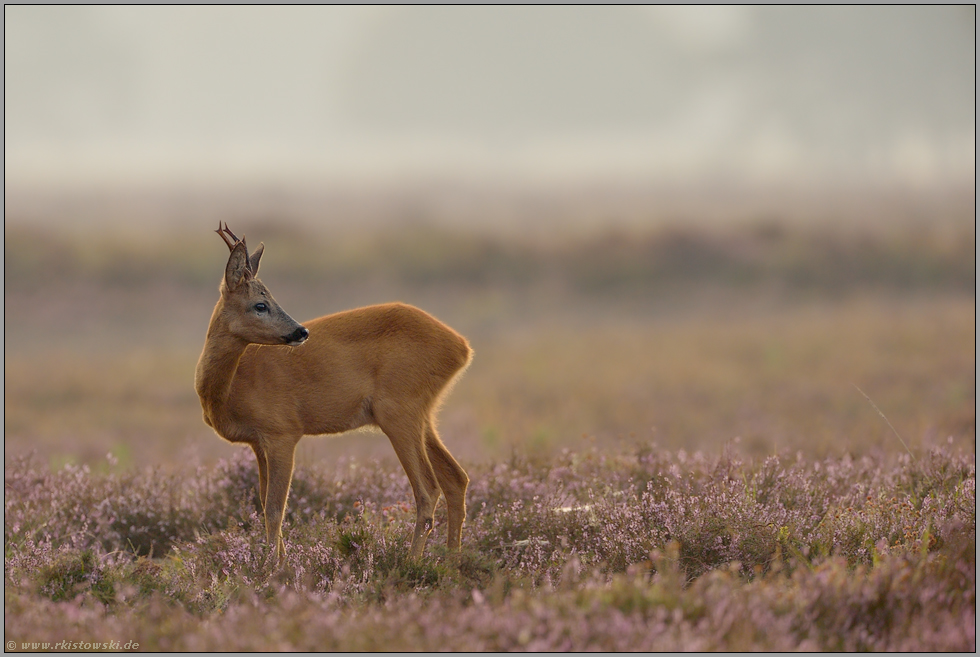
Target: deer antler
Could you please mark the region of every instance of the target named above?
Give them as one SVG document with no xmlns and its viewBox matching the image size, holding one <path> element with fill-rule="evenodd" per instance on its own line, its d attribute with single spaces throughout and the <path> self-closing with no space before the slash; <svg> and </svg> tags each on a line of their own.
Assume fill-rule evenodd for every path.
<svg viewBox="0 0 980 657">
<path fill-rule="evenodd" d="M 244 238 L 240 239 L 229 229 L 226 222 L 224 223 L 224 227 L 222 227 L 222 222 L 219 221 L 219 228 L 215 231 L 224 240 L 230 251 L 233 250 L 237 243 L 240 241 L 244 244 L 245 242 Z M 246 246 L 246 254 L 247 252 L 247 244 Z"/>
</svg>

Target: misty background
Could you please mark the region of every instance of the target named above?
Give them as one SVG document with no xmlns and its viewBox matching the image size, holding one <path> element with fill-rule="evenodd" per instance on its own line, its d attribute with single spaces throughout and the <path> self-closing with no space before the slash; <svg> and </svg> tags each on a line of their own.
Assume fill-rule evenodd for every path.
<svg viewBox="0 0 980 657">
<path fill-rule="evenodd" d="M 204 425 L 192 383 L 228 250 L 213 232 L 220 220 L 266 250 L 261 275 L 284 308 L 299 321 L 363 305 L 399 300 L 422 307 L 469 338 L 477 356 L 444 408 L 441 426 L 455 456 L 469 460 L 594 443 L 617 450 L 618 440 L 675 449 L 716 449 L 737 435 L 755 456 L 790 448 L 820 454 L 902 447 L 854 385 L 867 392 L 914 449 L 948 439 L 975 446 L 975 8 L 971 6 L 759 7 L 217 7 L 5 6 L 5 228 L 4 233 L 5 455 L 35 452 L 53 464 L 74 461 L 177 464 L 226 457 L 235 450 Z M 341 455 L 393 457 L 383 435 L 302 441 L 300 463 Z"/>
<path fill-rule="evenodd" d="M 439 183 L 482 186 L 579 189 L 582 184 L 640 188 L 651 186 L 709 193 L 711 189 L 819 190 L 972 188 L 975 177 L 975 8 L 971 6 L 749 7 L 121 7 L 7 6 L 5 10 L 5 182 L 7 197 L 40 190 L 209 189 L 343 190 Z"/>
</svg>

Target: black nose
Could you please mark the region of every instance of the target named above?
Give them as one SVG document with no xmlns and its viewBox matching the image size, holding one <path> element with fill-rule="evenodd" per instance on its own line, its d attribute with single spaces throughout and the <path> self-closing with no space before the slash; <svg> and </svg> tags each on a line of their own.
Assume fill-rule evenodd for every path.
<svg viewBox="0 0 980 657">
<path fill-rule="evenodd" d="M 293 343 L 300 343 L 304 341 L 309 337 L 309 331 L 304 327 L 299 327 L 298 329 L 288 336 L 288 342 Z"/>
</svg>

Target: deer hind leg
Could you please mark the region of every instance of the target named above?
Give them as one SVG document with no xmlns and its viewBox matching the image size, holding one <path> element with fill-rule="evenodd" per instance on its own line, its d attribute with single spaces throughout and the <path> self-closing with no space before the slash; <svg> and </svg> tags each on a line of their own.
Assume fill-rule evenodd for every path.
<svg viewBox="0 0 980 657">
<path fill-rule="evenodd" d="M 273 548 L 273 554 L 277 564 L 285 557 L 285 547 L 282 538 L 282 524 L 294 467 L 295 451 L 297 440 L 284 437 L 272 443 L 266 443 L 265 449 L 268 465 L 268 480 L 265 507 L 265 514 L 267 537 L 269 543 Z"/>
<path fill-rule="evenodd" d="M 465 495 L 469 480 L 467 474 L 449 452 L 438 436 L 433 422 L 431 418 L 426 424 L 425 435 L 425 443 L 427 452 L 439 485 L 446 497 L 448 513 L 448 529 L 447 544 L 449 549 L 459 549 L 461 544 L 462 527 L 465 517 Z"/>
<path fill-rule="evenodd" d="M 422 555 L 426 541 L 433 527 L 434 510 L 440 495 L 440 489 L 435 473 L 426 453 L 425 442 L 425 422 L 417 419 L 405 411 L 393 407 L 386 413 L 385 404 L 375 404 L 374 414 L 380 428 L 388 436 L 396 454 L 408 477 L 415 497 L 417 518 L 410 551 L 412 557 L 417 558 Z"/>
<path fill-rule="evenodd" d="M 259 484 L 259 496 L 263 518 L 265 517 L 266 511 L 266 502 L 268 487 L 268 466 L 267 457 L 264 449 L 259 444 L 250 444 L 255 455 L 258 464 Z"/>
</svg>

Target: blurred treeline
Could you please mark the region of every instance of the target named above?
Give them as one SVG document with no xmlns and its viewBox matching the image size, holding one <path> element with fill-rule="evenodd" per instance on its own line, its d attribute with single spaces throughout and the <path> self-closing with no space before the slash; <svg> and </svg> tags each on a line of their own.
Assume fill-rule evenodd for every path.
<svg viewBox="0 0 980 657">
<path fill-rule="evenodd" d="M 446 285 L 508 289 L 544 289 L 588 296 L 603 296 L 709 285 L 736 290 L 764 287 L 791 293 L 832 294 L 865 289 L 975 293 L 976 241 L 974 224 L 946 222 L 864 230 L 770 222 L 737 226 L 692 228 L 677 225 L 641 230 L 624 228 L 594 231 L 568 238 L 558 234 L 548 239 L 498 235 L 430 225 L 404 226 L 328 236 L 297 224 L 271 222 L 231 224 L 234 232 L 245 236 L 252 250 L 263 240 L 270 255 L 263 260 L 262 276 L 289 283 L 345 286 L 371 284 L 414 289 Z M 64 280 L 83 280 L 99 285 L 128 287 L 155 281 L 191 286 L 215 287 L 221 269 L 215 263 L 225 248 L 216 237 L 185 231 L 166 234 L 150 240 L 103 231 L 88 237 L 19 225 L 5 227 L 5 288 L 25 290 Z"/>
</svg>

